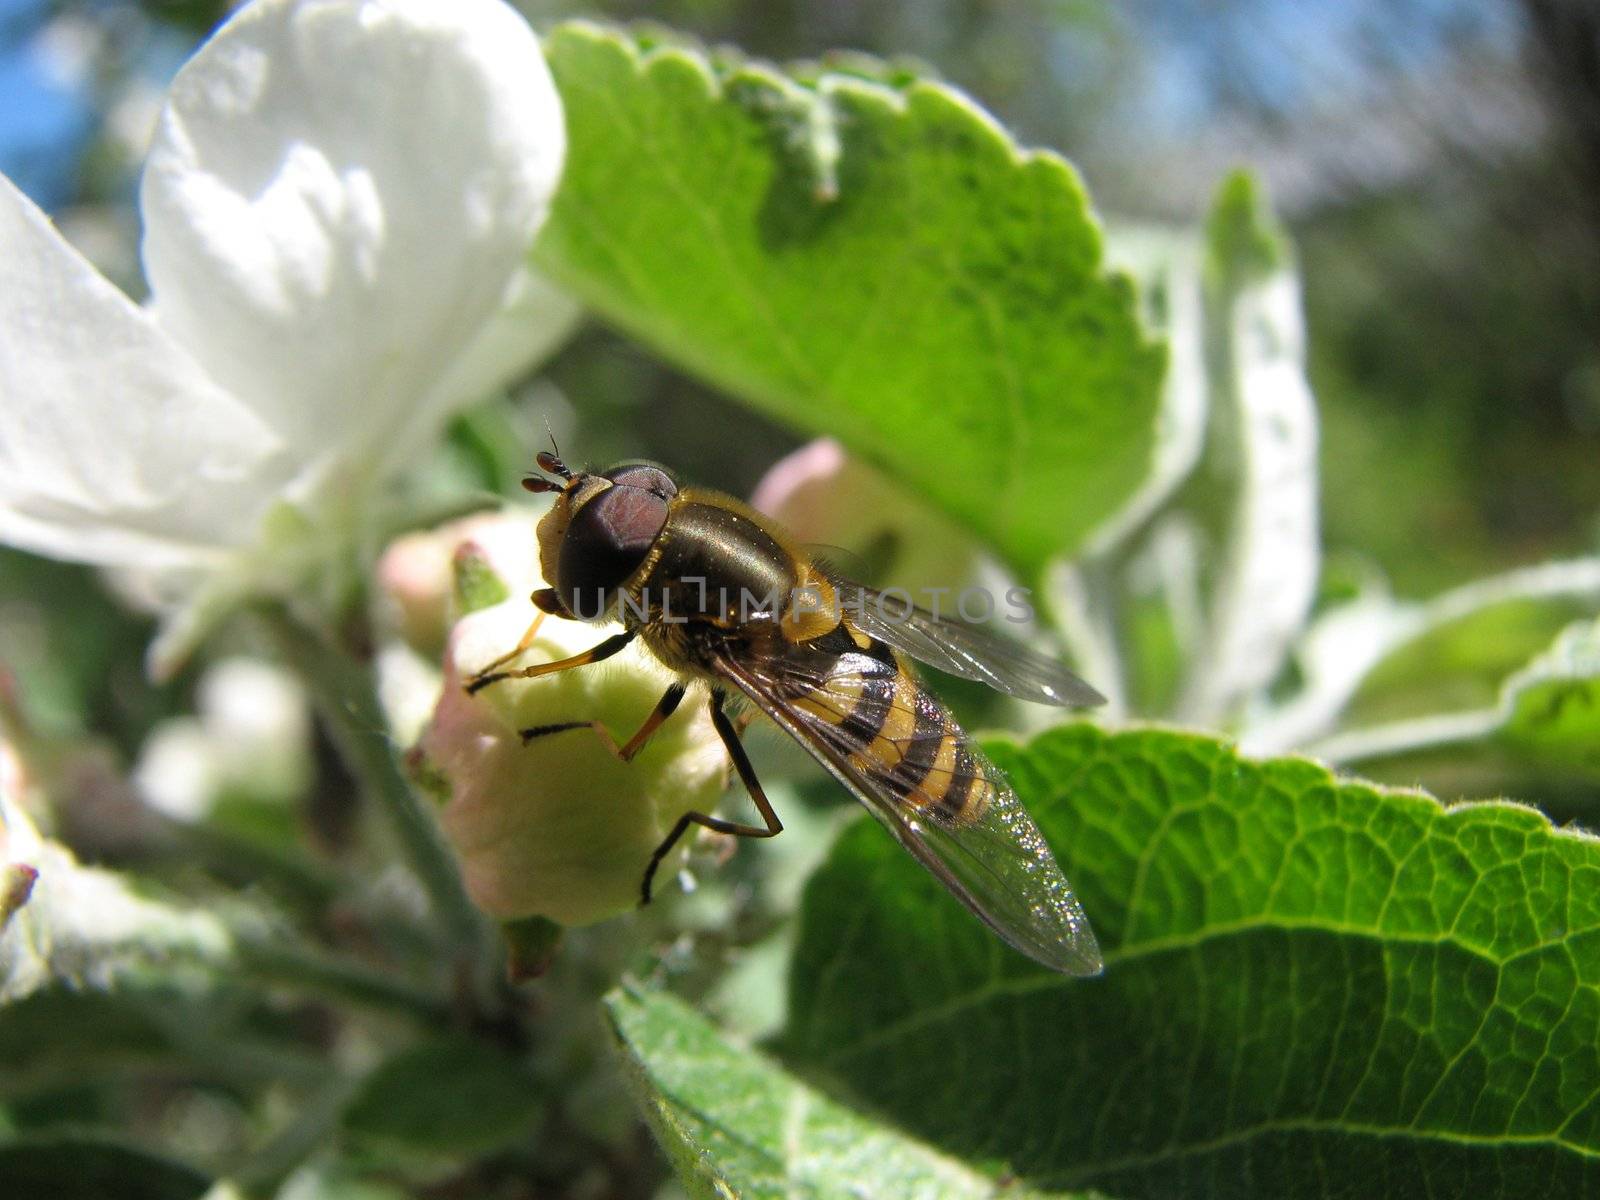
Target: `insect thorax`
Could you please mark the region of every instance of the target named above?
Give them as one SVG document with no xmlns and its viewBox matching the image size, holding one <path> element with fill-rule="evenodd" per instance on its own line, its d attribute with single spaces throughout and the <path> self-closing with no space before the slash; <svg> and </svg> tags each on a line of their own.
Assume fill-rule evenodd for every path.
<svg viewBox="0 0 1600 1200">
<path fill-rule="evenodd" d="M 624 623 L 641 627 L 661 622 L 702 621 L 728 625 L 772 619 L 790 605 L 795 591 L 802 586 L 804 566 L 757 522 L 742 512 L 717 504 L 686 499 L 674 505 L 668 521 L 641 570 L 626 584 L 619 614 Z"/>
</svg>

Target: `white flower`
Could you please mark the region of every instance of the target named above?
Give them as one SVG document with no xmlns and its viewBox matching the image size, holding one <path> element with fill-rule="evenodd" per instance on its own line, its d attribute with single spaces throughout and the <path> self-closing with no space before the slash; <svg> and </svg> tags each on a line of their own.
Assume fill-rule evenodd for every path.
<svg viewBox="0 0 1600 1200">
<path fill-rule="evenodd" d="M 143 259 L 152 297 L 142 309 L 98 275 L 7 180 L 0 179 L 0 539 L 42 554 L 158 574 L 157 590 L 190 601 L 190 615 L 252 589 L 293 593 L 319 565 L 365 553 L 372 494 L 426 446 L 449 413 L 549 350 L 570 326 L 572 307 L 529 279 L 521 263 L 554 193 L 565 151 L 562 109 L 531 29 L 500 0 L 258 0 L 241 8 L 180 71 L 166 100 L 142 179 Z"/>
<path fill-rule="evenodd" d="M 142 747 L 132 778 L 148 804 L 169 816 L 182 821 L 201 820 L 224 796 L 243 797 L 268 804 L 286 803 L 302 795 L 313 774 L 310 703 L 298 678 L 273 662 L 243 657 L 231 657 L 212 663 L 198 682 L 196 715 L 170 718 L 156 726 Z"/>
</svg>

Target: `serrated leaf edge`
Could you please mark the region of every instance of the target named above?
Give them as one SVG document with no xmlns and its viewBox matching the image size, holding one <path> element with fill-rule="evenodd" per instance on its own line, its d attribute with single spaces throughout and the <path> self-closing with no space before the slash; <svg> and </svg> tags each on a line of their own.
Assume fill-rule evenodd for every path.
<svg viewBox="0 0 1600 1200">
<path fill-rule="evenodd" d="M 838 138 L 830 99 L 847 93 L 903 117 L 922 101 L 940 102 L 973 124 L 1005 152 L 1011 170 L 1019 173 L 1039 164 L 1054 170 L 1083 215 L 1090 232 L 1089 277 L 1122 294 L 1139 330 L 1140 350 L 1167 353 L 1165 339 L 1153 335 L 1139 315 L 1134 277 L 1108 261 L 1104 226 L 1074 164 L 1049 148 L 1023 147 L 992 115 L 966 93 L 942 81 L 917 79 L 897 89 L 853 75 L 825 73 L 813 84 L 800 83 L 774 64 L 742 57 L 717 62 L 704 47 L 676 40 L 643 47 L 625 25 L 582 19 L 564 21 L 545 35 L 547 43 L 570 37 L 623 52 L 641 80 L 665 65 L 687 66 L 701 79 L 708 102 L 727 100 L 730 89 L 745 81 L 770 87 L 805 110 L 823 116 L 827 135 L 821 141 Z M 1151 436 L 1144 480 L 1131 490 L 1121 506 L 1084 531 L 1078 549 L 1101 545 L 1136 522 L 1125 514 L 1150 512 L 1178 480 L 1166 481 L 1158 460 L 1163 451 L 1161 437 Z M 832 165 L 812 142 L 813 165 L 822 180 L 831 177 Z M 937 497 L 925 497 L 966 529 L 969 524 L 962 514 L 946 508 Z M 852 446 L 851 450 L 898 479 L 892 466 Z M 825 185 L 816 196 L 821 203 L 829 200 Z M 1151 488 L 1151 478 L 1168 485 L 1159 490 Z M 919 496 L 924 494 L 914 481 L 905 481 Z M 1158 400 L 1158 422 L 1165 393 Z M 1015 471 L 1006 475 L 1015 484 Z"/>
</svg>

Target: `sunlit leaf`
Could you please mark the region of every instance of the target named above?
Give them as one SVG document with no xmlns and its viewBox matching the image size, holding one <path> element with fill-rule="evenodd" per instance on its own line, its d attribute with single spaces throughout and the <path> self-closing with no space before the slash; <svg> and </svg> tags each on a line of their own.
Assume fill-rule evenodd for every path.
<svg viewBox="0 0 1600 1200">
<path fill-rule="evenodd" d="M 996 1196 L 997 1182 L 827 1098 L 764 1057 L 726 1041 L 710 1023 L 680 1002 L 663 994 L 626 989 L 611 993 L 606 1007 L 651 1123 L 682 1179 L 696 1196 L 756 1198 L 895 1196 L 896 1200 L 956 1200 Z M 1005 1197 L 1026 1200 L 1041 1193 L 1009 1186 Z"/>
<path fill-rule="evenodd" d="M 1280 706 L 1267 712 L 1246 729 L 1242 742 L 1254 753 L 1271 753 L 1303 748 L 1334 761 L 1345 760 L 1339 742 L 1365 728 L 1387 723 L 1477 711 L 1494 705 L 1507 678 L 1540 652 L 1569 622 L 1600 610 L 1600 559 L 1584 558 L 1549 562 L 1479 579 L 1421 603 L 1397 601 L 1380 580 L 1370 581 L 1356 597 L 1329 608 L 1308 628 L 1295 652 L 1304 687 Z"/>
<path fill-rule="evenodd" d="M 1546 652 L 1507 682 L 1503 703 L 1506 714 L 1503 738 L 1518 753 L 1550 763 L 1580 768 L 1590 774 L 1600 774 L 1600 622 L 1582 622 L 1569 627 Z"/>
<path fill-rule="evenodd" d="M 106 990 L 124 978 L 162 978 L 177 986 L 185 979 L 192 981 L 230 962 L 234 943 L 226 925 L 211 912 L 164 903 L 139 894 L 127 878 L 112 870 L 82 865 L 64 845 L 41 836 L 15 797 L 0 782 L 0 867 L 19 865 L 36 873 L 26 898 L 0 929 L 0 1003 L 16 1000 L 53 984 Z"/>
<path fill-rule="evenodd" d="M 1359 727 L 1327 739 L 1320 747 L 1342 760 L 1373 764 L 1392 759 L 1414 770 L 1422 759 L 1445 758 L 1459 771 L 1482 765 L 1486 758 L 1497 762 L 1502 773 L 1519 769 L 1539 777 L 1573 772 L 1592 779 L 1600 776 L 1600 623 L 1585 621 L 1570 625 L 1547 650 L 1505 680 L 1495 705 Z"/>
<path fill-rule="evenodd" d="M 942 1149 L 968 1159 L 1004 1162 L 1035 1187 L 1097 1187 L 1117 1196 L 1405 1197 L 1464 1193 L 1503 1196 L 1574 1194 L 1600 1186 L 1600 843 L 1509 802 L 1444 807 L 1426 795 L 1339 781 L 1309 760 L 1245 761 L 1211 738 L 1157 730 L 1111 734 L 1071 725 L 994 753 L 1058 850 L 1107 951 L 1104 977 L 1076 982 L 1048 974 L 1005 948 L 945 897 L 873 826 L 853 827 L 809 888 L 793 978 L 786 1050 L 800 1065 Z"/>
<path fill-rule="evenodd" d="M 1164 354 L 1140 332 L 1130 286 L 1103 271 L 1101 237 L 1074 171 L 1052 153 L 1022 151 L 970 100 L 944 85 L 902 78 L 893 86 L 855 75 L 813 75 L 804 83 L 760 64 L 709 58 L 693 48 L 642 46 L 632 35 L 575 23 L 558 27 L 544 43 L 568 113 L 570 151 L 563 186 L 534 258 L 540 270 L 658 352 L 799 430 L 826 433 L 923 493 L 1028 570 L 1076 546 L 1125 504 L 1150 472 Z"/>
</svg>

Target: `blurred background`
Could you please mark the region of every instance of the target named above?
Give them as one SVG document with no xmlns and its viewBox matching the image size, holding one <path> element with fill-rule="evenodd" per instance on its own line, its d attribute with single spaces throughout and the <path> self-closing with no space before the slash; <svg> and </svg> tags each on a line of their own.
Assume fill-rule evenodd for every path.
<svg viewBox="0 0 1600 1200">
<path fill-rule="evenodd" d="M 871 4 L 852 0 L 603 0 L 522 5 L 537 25 L 576 14 L 660 22 L 755 55 L 793 61 L 851 49 L 908 60 L 971 92 L 1028 143 L 1057 148 L 1077 164 L 1105 217 L 1195 223 L 1224 172 L 1243 163 L 1257 171 L 1296 238 L 1304 279 L 1315 390 L 1321 405 L 1325 548 L 1373 558 L 1403 596 L 1421 596 L 1505 566 L 1595 550 L 1600 533 L 1600 161 L 1600 7 L 1582 0 L 1236 0 L 908 0 Z M 134 193 L 146 138 L 167 78 L 230 5 L 210 1 L 0 0 L 0 165 L 107 274 L 140 295 Z M 796 439 L 593 327 L 563 351 L 529 411 L 557 409 L 587 458 L 644 453 L 732 491 L 745 492 Z M 129 751 L 184 689 L 155 694 L 142 682 L 139 658 L 148 630 L 108 598 L 93 573 L 0 550 L 0 628 L 36 718 L 58 728 L 88 725 Z M 469 458 L 495 430 L 457 428 L 455 447 Z M 712 421 L 741 435 L 705 444 L 696 433 Z M 510 435 L 542 436 L 543 418 Z"/>
</svg>

